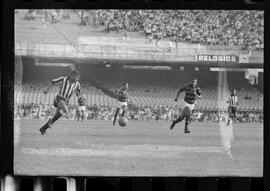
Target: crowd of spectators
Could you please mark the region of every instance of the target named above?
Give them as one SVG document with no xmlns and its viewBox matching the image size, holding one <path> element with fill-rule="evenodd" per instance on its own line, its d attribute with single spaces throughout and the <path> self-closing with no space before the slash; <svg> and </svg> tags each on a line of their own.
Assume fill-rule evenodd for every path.
<svg viewBox="0 0 270 191">
<path fill-rule="evenodd" d="M 30 20 L 34 20 L 37 14 L 42 15 L 42 20 L 43 24 L 47 22 L 54 23 L 61 22 L 62 19 L 70 17 L 70 13 L 79 15 L 81 25 L 90 25 L 92 26 L 98 24 L 104 25 L 107 32 L 112 31 L 123 32 L 124 36 L 127 36 L 127 32 L 142 32 L 148 37 L 150 41 L 156 40 L 157 45 L 160 40 L 165 39 L 169 40 L 171 43 L 174 42 L 177 48 L 178 42 L 187 42 L 214 45 L 219 45 L 240 46 L 244 49 L 264 49 L 264 15 L 263 11 L 249 10 L 232 10 L 228 11 L 224 10 L 61 10 L 63 9 L 41 10 L 31 9 L 25 13 L 25 19 Z"/>
<path fill-rule="evenodd" d="M 148 121 L 170 121 L 174 119 L 178 116 L 180 111 L 177 107 L 173 108 L 161 106 L 152 107 L 146 106 L 142 106 L 140 107 L 132 108 L 127 112 L 126 116 L 129 120 Z M 16 118 L 37 119 L 45 119 L 53 117 L 54 113 L 56 109 L 51 105 L 37 104 L 31 103 L 33 104 L 24 104 L 16 106 L 14 114 Z M 113 120 L 115 109 L 111 106 L 100 106 L 95 105 L 91 106 L 87 106 L 85 117 L 89 120 Z M 215 122 L 226 121 L 228 115 L 226 111 L 211 111 L 194 111 L 192 119 L 193 121 L 204 122 Z M 263 112 L 253 111 L 238 111 L 237 114 L 237 122 L 242 123 L 259 122 L 263 122 Z M 63 117 L 69 119 L 76 119 L 77 113 L 77 106 L 73 105 L 70 108 L 70 114 Z"/>
<path fill-rule="evenodd" d="M 221 45 L 240 46 L 244 49 L 250 48 L 263 49 L 264 45 L 263 37 L 264 33 L 264 15 L 262 11 L 242 10 L 232 10 L 228 11 L 222 10 L 96 10 L 96 14 L 100 23 L 105 25 L 105 29 L 108 31 L 143 31 L 150 40 L 154 39 L 158 41 L 162 39 L 168 39 L 173 42 L 188 42 L 204 44 Z"/>
<path fill-rule="evenodd" d="M 54 9 L 44 10 L 34 9 L 30 9 L 24 14 L 24 18 L 27 20 L 35 20 L 37 16 L 41 17 L 42 18 L 42 22 L 43 24 L 50 23 L 54 24 L 62 21 L 62 19 L 66 19 L 70 18 L 70 12 L 62 9 Z"/>
</svg>

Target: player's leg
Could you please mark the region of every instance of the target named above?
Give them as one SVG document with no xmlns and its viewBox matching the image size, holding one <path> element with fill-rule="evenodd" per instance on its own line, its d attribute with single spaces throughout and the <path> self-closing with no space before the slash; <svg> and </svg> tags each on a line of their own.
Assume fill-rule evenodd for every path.
<svg viewBox="0 0 270 191">
<path fill-rule="evenodd" d="M 114 116 L 113 124 L 114 126 L 119 112 L 120 110 L 120 108 L 117 108 L 115 113 Z"/>
<path fill-rule="evenodd" d="M 186 133 L 190 133 L 190 129 L 189 131 L 188 126 L 191 122 L 191 118 L 189 114 L 187 117 L 186 115 L 185 122 L 185 128 L 184 132 Z"/>
<path fill-rule="evenodd" d="M 190 112 L 190 108 L 186 106 L 183 111 L 181 115 L 175 120 L 173 121 L 171 127 L 170 125 L 170 129 L 173 129 L 176 124 L 182 121 L 187 117 L 185 116 L 188 116 Z"/>
<path fill-rule="evenodd" d="M 126 113 L 127 107 L 126 105 L 122 105 L 122 112 L 121 117 L 124 117 L 125 113 Z"/>
<path fill-rule="evenodd" d="M 52 119 L 49 124 L 51 126 L 62 116 L 65 114 L 68 114 L 69 112 L 67 104 L 62 100 L 61 99 L 58 103 L 58 108 L 59 112 L 56 113 L 56 114 Z"/>
<path fill-rule="evenodd" d="M 48 121 L 45 125 L 40 128 L 40 131 L 42 135 L 45 134 L 46 130 L 46 129 L 51 128 L 56 121 L 62 116 L 66 113 L 66 114 L 68 113 L 68 109 L 66 104 L 63 100 L 59 100 L 57 104 L 57 109 L 53 118 Z"/>
<path fill-rule="evenodd" d="M 192 120 L 192 116 L 195 110 L 196 109 L 190 108 L 189 107 L 190 112 L 187 111 L 187 114 L 185 120 L 185 128 L 184 132 L 186 133 L 190 133 L 190 129 L 189 131 L 188 127 Z"/>
<path fill-rule="evenodd" d="M 79 123 L 80 116 L 80 112 L 79 107 L 76 113 L 77 113 L 77 120 Z"/>
<path fill-rule="evenodd" d="M 83 122 L 85 114 L 85 110 L 83 108 L 81 111 L 81 122 Z"/>
<path fill-rule="evenodd" d="M 228 115 L 227 126 L 229 126 L 230 122 L 231 118 L 230 120 L 231 116 L 231 107 L 228 107 Z"/>
<path fill-rule="evenodd" d="M 232 109 L 232 121 L 235 122 L 236 120 L 236 108 L 234 106 Z"/>
</svg>

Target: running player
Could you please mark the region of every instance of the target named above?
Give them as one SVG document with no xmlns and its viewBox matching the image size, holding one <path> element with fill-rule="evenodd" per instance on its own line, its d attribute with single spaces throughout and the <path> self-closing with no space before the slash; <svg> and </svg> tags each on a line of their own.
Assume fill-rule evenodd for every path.
<svg viewBox="0 0 270 191">
<path fill-rule="evenodd" d="M 55 114 L 53 118 L 49 120 L 46 124 L 39 129 L 42 135 L 44 135 L 45 134 L 47 129 L 52 127 L 55 122 L 62 116 L 69 113 L 68 104 L 69 106 L 69 100 L 72 96 L 75 93 L 78 97 L 80 94 L 80 84 L 78 81 L 80 77 L 80 73 L 76 70 L 73 70 L 70 74 L 69 76 L 63 76 L 53 80 L 51 86 L 47 88 L 44 92 L 45 96 L 46 95 L 51 87 L 56 83 L 61 82 L 59 93 L 54 99 L 54 105 L 57 109 Z"/>
<path fill-rule="evenodd" d="M 228 99 L 227 102 L 229 104 L 228 109 L 228 115 L 229 113 L 227 125 L 228 127 L 230 123 L 236 118 L 237 106 L 239 105 L 238 100 L 238 98 L 236 94 L 236 90 L 234 89 L 232 93 Z"/>
<path fill-rule="evenodd" d="M 78 99 L 78 120 L 77 120 L 79 123 L 80 119 L 81 117 L 81 122 L 83 122 L 86 110 L 86 100 L 82 94 L 81 94 L 79 98 Z"/>
<path fill-rule="evenodd" d="M 127 109 L 128 93 L 128 83 L 123 83 L 123 85 L 122 86 L 118 92 L 118 98 L 117 96 L 118 101 L 118 105 L 114 116 L 113 125 L 115 125 L 115 124 L 118 114 L 121 108 L 122 110 L 121 118 L 122 117 L 124 116 Z"/>
<path fill-rule="evenodd" d="M 178 98 L 181 92 L 185 92 L 185 96 L 184 98 L 185 104 L 184 109 L 182 113 L 177 119 L 173 121 L 171 126 L 170 127 L 171 131 L 173 129 L 175 125 L 185 119 L 185 133 L 190 133 L 190 131 L 188 128 L 188 126 L 191 121 L 191 117 L 193 112 L 194 112 L 195 106 L 195 101 L 197 97 L 200 98 L 201 96 L 201 91 L 199 87 L 197 87 L 197 80 L 195 77 L 191 82 L 191 83 L 181 88 L 177 93 L 175 100 L 177 103 L 178 99 Z"/>
</svg>

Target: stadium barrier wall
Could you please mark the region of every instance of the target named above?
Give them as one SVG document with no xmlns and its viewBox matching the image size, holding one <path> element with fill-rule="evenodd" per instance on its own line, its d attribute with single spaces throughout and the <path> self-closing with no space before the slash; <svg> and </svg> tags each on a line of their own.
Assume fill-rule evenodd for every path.
<svg viewBox="0 0 270 191">
<path fill-rule="evenodd" d="M 217 55 L 234 55 L 239 57 L 248 55 L 247 51 L 241 51 L 224 49 L 216 49 L 213 47 L 212 49 L 208 49 L 209 47 L 204 48 L 200 47 L 200 48 L 192 45 L 178 48 L 177 51 L 168 51 L 168 47 L 160 50 L 155 50 L 149 47 L 120 46 L 110 45 L 82 45 L 84 44 L 76 45 L 60 44 L 40 43 L 36 43 L 16 42 L 15 45 L 15 55 L 26 56 L 26 55 L 38 57 L 63 58 L 73 58 L 84 59 L 88 58 L 97 59 L 107 59 L 130 60 L 159 61 L 178 62 L 196 62 L 196 58 L 198 54 Z M 263 53 L 259 51 L 255 51 L 248 59 L 243 62 L 248 63 L 254 63 L 263 64 Z"/>
</svg>

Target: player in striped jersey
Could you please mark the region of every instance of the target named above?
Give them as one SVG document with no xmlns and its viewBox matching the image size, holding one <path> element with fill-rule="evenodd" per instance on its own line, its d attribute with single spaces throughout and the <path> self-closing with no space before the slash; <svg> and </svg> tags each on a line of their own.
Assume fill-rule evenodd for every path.
<svg viewBox="0 0 270 191">
<path fill-rule="evenodd" d="M 81 94 L 79 98 L 78 99 L 78 122 L 79 122 L 81 118 L 81 123 L 83 120 L 85 115 L 86 107 L 86 101 L 85 97 Z"/>
<path fill-rule="evenodd" d="M 188 128 L 188 126 L 191 121 L 191 117 L 194 111 L 195 107 L 195 101 L 197 97 L 201 98 L 201 91 L 199 87 L 197 87 L 197 80 L 195 77 L 191 82 L 191 83 L 181 88 L 177 93 L 175 100 L 177 103 L 178 99 L 178 98 L 181 92 L 185 92 L 185 96 L 184 98 L 185 104 L 184 109 L 182 113 L 177 119 L 173 121 L 171 126 L 170 127 L 171 131 L 173 129 L 175 125 L 185 119 L 185 133 L 190 133 L 190 131 Z"/>
<path fill-rule="evenodd" d="M 236 90 L 234 89 L 232 93 L 228 99 L 227 102 L 229 104 L 228 109 L 228 113 L 229 115 L 227 125 L 228 127 L 229 125 L 236 117 L 237 106 L 239 105 L 238 100 L 238 98 L 236 94 Z"/>
<path fill-rule="evenodd" d="M 51 87 L 56 83 L 61 83 L 60 89 L 54 100 L 54 105 L 57 109 L 55 114 L 53 118 L 51 119 L 43 126 L 40 129 L 41 134 L 43 135 L 45 134 L 47 129 L 52 127 L 53 124 L 62 116 L 69 113 L 68 104 L 69 106 L 69 101 L 72 96 L 75 93 L 78 97 L 80 94 L 80 84 L 78 81 L 80 77 L 80 73 L 76 70 L 73 70 L 70 74 L 69 76 L 63 76 L 59 78 L 52 80 L 52 82 L 51 86 L 47 88 L 44 92 L 45 96 L 46 95 Z"/>
<path fill-rule="evenodd" d="M 115 125 L 116 119 L 121 108 L 122 110 L 121 118 L 122 117 L 126 114 L 125 113 L 127 108 L 128 94 L 128 83 L 123 83 L 123 85 L 118 92 L 118 96 L 117 101 L 118 99 L 118 105 L 114 116 L 113 125 Z"/>
</svg>

